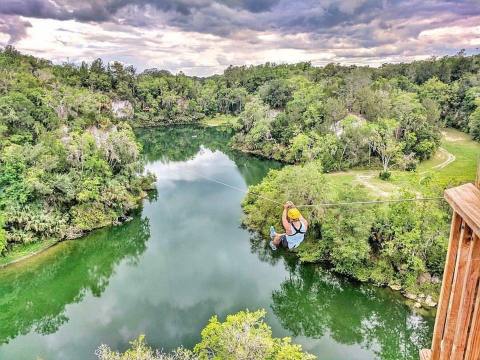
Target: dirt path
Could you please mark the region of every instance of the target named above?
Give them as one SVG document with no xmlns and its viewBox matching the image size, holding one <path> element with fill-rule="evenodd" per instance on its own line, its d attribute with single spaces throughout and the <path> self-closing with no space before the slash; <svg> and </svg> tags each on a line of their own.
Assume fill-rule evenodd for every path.
<svg viewBox="0 0 480 360">
<path fill-rule="evenodd" d="M 383 190 L 377 185 L 372 182 L 372 178 L 373 179 L 377 177 L 377 173 L 364 173 L 360 174 L 356 174 L 355 181 L 364 186 L 380 197 L 387 197 L 391 196 L 391 192 Z M 439 150 L 445 156 L 445 160 L 441 163 L 432 167 L 431 170 L 440 170 L 444 168 L 456 160 L 456 156 L 452 154 L 445 149 L 440 146 Z"/>
<path fill-rule="evenodd" d="M 355 179 L 356 181 L 372 191 L 379 196 L 384 197 L 389 197 L 391 194 L 379 188 L 379 187 L 369 181 L 376 175 L 370 174 L 357 174 Z"/>
<path fill-rule="evenodd" d="M 462 136 L 452 134 L 446 131 L 442 131 L 441 133 L 445 140 L 452 142 L 463 141 L 465 140 L 465 135 L 462 134 Z"/>
<path fill-rule="evenodd" d="M 432 167 L 432 169 L 442 169 L 449 165 L 451 163 L 455 161 L 456 159 L 455 155 L 454 155 L 450 153 L 445 149 L 441 147 L 438 150 L 444 153 L 447 157 L 447 159 L 443 162 L 442 163 Z"/>
<path fill-rule="evenodd" d="M 373 194 L 379 197 L 386 198 L 390 197 L 399 187 L 395 184 L 387 182 L 381 184 L 377 183 L 378 171 L 373 170 L 357 171 L 353 170 L 353 171 L 342 172 L 336 173 L 332 173 L 331 176 L 340 175 L 346 175 L 350 174 L 354 176 L 353 181 L 363 186 Z M 437 150 L 440 152 L 440 159 L 441 163 L 433 166 L 424 168 L 424 171 L 418 173 L 420 175 L 424 174 L 430 171 L 436 171 L 441 170 L 457 160 L 456 156 L 445 149 L 446 148 L 441 147 Z M 463 139 L 443 132 L 444 139 L 447 141 L 458 141 Z M 417 192 L 416 193 L 421 197 L 421 193 Z"/>
</svg>

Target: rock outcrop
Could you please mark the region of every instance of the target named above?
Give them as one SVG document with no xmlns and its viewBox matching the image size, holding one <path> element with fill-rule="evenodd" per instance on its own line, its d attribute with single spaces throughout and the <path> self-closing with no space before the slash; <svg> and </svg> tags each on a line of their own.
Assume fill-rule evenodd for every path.
<svg viewBox="0 0 480 360">
<path fill-rule="evenodd" d="M 133 106 L 131 102 L 127 100 L 114 100 L 111 104 L 111 109 L 114 116 L 119 119 L 132 119 L 134 114 L 134 111 Z"/>
</svg>

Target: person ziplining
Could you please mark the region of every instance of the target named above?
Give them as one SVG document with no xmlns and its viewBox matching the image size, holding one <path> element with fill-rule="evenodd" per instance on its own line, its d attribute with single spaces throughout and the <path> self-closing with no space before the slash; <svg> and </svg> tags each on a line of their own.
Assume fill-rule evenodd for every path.
<svg viewBox="0 0 480 360">
<path fill-rule="evenodd" d="M 270 247 L 275 251 L 280 246 L 289 249 L 289 250 L 297 248 L 303 241 L 308 227 L 308 222 L 302 215 L 298 209 L 291 201 L 287 201 L 284 205 L 282 216 L 282 224 L 286 233 L 280 234 L 276 233 L 274 226 L 270 226 L 270 238 L 271 236 Z"/>
</svg>

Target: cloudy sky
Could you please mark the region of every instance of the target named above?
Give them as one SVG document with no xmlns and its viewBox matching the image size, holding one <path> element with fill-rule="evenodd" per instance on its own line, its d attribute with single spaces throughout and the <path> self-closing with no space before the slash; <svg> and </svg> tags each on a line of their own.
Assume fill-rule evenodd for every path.
<svg viewBox="0 0 480 360">
<path fill-rule="evenodd" d="M 332 62 L 378 65 L 384 62 L 397 62 L 456 53 L 463 48 L 469 53 L 480 53 L 480 0 L 315 0 L 48 0 L 0 0 L 0 47 L 11 43 L 19 50 L 58 62 L 90 60 L 100 57 L 107 61 L 117 60 L 134 65 L 138 70 L 154 67 L 195 75 L 207 75 L 221 72 L 229 65 L 254 64 L 266 62 L 287 62 L 310 61 L 317 66 Z"/>
</svg>

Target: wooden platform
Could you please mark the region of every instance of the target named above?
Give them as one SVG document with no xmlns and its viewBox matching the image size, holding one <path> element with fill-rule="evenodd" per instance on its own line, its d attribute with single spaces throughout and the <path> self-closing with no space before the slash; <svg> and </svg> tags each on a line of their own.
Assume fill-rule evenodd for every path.
<svg viewBox="0 0 480 360">
<path fill-rule="evenodd" d="M 480 360 L 480 354 L 480 217 L 480 190 L 472 184 L 467 184 L 445 191 L 445 198 L 454 210 L 453 212 L 449 244 L 444 271 L 442 286 L 436 318 L 431 351 L 427 350 L 422 350 L 419 357 L 423 360 Z"/>
<path fill-rule="evenodd" d="M 449 189 L 445 191 L 445 198 L 455 212 L 459 214 L 469 226 L 475 234 L 480 234 L 480 190 L 470 183 L 461 186 Z"/>
</svg>

